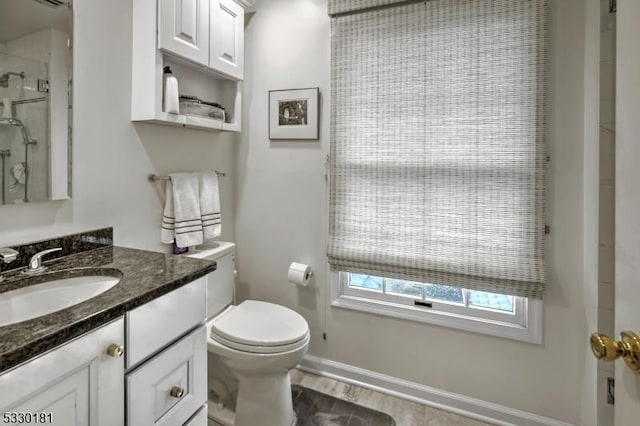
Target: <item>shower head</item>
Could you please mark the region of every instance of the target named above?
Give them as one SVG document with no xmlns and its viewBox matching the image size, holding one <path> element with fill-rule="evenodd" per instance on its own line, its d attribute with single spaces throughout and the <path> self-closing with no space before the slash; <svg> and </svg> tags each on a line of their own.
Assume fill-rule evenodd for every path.
<svg viewBox="0 0 640 426">
<path fill-rule="evenodd" d="M 0 118 L 0 125 L 10 125 L 18 127 L 21 131 L 23 139 L 23 144 L 28 145 L 32 145 L 37 143 L 37 141 L 30 138 L 27 128 L 24 125 L 19 119 L 11 118 Z"/>
<path fill-rule="evenodd" d="M 25 73 L 23 72 L 18 73 L 14 72 L 8 72 L 1 75 L 0 76 L 0 87 L 8 87 L 9 81 L 10 76 L 18 76 L 22 79 L 26 78 L 25 77 Z"/>
</svg>

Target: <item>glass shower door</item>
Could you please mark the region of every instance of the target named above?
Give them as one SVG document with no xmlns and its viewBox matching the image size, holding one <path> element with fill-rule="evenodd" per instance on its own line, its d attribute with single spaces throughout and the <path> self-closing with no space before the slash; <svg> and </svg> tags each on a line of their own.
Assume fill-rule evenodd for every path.
<svg viewBox="0 0 640 426">
<path fill-rule="evenodd" d="M 49 133 L 50 105 L 48 93 L 48 64 L 35 60 L 0 51 L 0 146 L 1 200 L 2 204 L 18 204 L 26 202 L 47 200 L 49 196 Z"/>
</svg>

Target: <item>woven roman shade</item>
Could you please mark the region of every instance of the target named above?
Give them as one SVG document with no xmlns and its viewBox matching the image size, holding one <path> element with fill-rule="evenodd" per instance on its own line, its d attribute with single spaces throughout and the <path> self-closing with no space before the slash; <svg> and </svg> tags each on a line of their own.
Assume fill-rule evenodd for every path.
<svg viewBox="0 0 640 426">
<path fill-rule="evenodd" d="M 545 80 L 548 6 L 546 0 L 433 0 L 332 18 L 332 63 L 330 197 L 328 257 L 331 269 L 536 298 L 543 297 L 546 273 L 544 257 L 546 157 L 545 146 Z"/>
<path fill-rule="evenodd" d="M 328 15 L 334 15 L 352 12 L 399 3 L 407 2 L 405 0 L 328 0 Z"/>
</svg>

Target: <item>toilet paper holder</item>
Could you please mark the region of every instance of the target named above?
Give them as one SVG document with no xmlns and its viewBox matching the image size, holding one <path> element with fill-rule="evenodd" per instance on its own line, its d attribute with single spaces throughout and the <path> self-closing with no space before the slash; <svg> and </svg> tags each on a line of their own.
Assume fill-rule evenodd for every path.
<svg viewBox="0 0 640 426">
<path fill-rule="evenodd" d="M 289 265 L 288 276 L 288 280 L 292 283 L 303 287 L 309 285 L 313 276 L 313 271 L 311 266 L 301 263 L 293 262 Z"/>
</svg>

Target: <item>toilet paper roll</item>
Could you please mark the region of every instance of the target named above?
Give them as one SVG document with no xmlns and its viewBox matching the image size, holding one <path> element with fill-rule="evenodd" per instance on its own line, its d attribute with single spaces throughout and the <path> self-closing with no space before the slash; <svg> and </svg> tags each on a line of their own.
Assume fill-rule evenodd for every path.
<svg viewBox="0 0 640 426">
<path fill-rule="evenodd" d="M 302 286 L 307 286 L 310 282 L 312 278 L 313 274 L 311 267 L 309 265 L 293 262 L 290 265 L 288 272 L 288 280 L 292 283 Z"/>
</svg>

